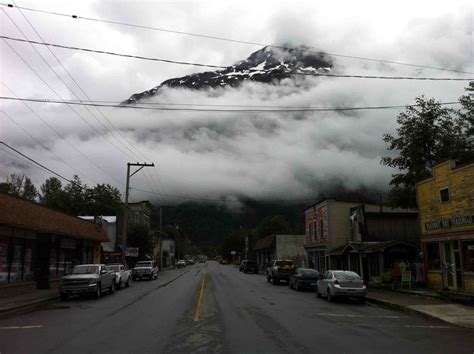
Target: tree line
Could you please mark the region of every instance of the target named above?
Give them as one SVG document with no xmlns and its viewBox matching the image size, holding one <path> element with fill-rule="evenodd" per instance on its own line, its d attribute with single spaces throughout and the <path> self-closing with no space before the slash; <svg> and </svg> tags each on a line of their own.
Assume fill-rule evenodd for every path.
<svg viewBox="0 0 474 354">
<path fill-rule="evenodd" d="M 0 182 L 0 190 L 23 198 L 32 201 L 37 201 L 43 205 L 71 215 L 115 215 L 119 209 L 121 204 L 121 193 L 117 188 L 108 184 L 100 184 L 90 187 L 83 183 L 76 174 L 71 181 L 65 185 L 56 177 L 50 177 L 41 185 L 39 192 L 31 180 L 31 179 L 23 174 L 11 174 L 4 182 Z"/>
</svg>

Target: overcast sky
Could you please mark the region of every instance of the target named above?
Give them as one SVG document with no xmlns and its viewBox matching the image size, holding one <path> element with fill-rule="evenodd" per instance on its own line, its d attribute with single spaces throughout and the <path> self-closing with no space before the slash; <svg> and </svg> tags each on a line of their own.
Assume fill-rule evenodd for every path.
<svg viewBox="0 0 474 354">
<path fill-rule="evenodd" d="M 135 148 L 157 165 L 132 177 L 131 187 L 158 193 L 233 200 L 238 196 L 265 199 L 311 198 L 337 184 L 353 190 L 363 187 L 386 192 L 392 170 L 380 165 L 380 157 L 387 153 L 381 135 L 395 131 L 397 110 L 361 111 L 355 113 L 253 114 L 136 111 L 104 108 L 99 111 L 75 106 L 74 111 L 63 105 L 30 103 L 34 114 L 20 102 L 1 101 L 1 110 L 37 140 L 33 139 L 0 112 L 0 139 L 68 178 L 77 173 L 86 184 L 111 183 L 124 191 L 126 163 L 136 156 Z M 304 1 L 103 1 L 37 1 L 16 1 L 17 5 L 44 10 L 262 43 L 307 46 L 330 53 L 411 63 L 474 72 L 473 47 L 473 1 L 336 1 L 330 2 Z M 397 81 L 332 78 L 313 78 L 302 84 L 287 79 L 279 85 L 249 83 L 238 88 L 200 92 L 168 90 L 154 102 L 256 105 L 330 106 L 401 105 L 412 104 L 416 96 L 424 95 L 444 101 L 455 101 L 463 93 L 467 82 Z M 55 16 L 27 11 L 22 12 L 46 42 L 168 59 L 228 66 L 245 58 L 261 47 Z M 53 48 L 54 53 L 81 87 L 92 100 L 122 101 L 132 94 L 152 88 L 167 79 L 204 70 L 194 67 L 139 60 Z M 29 44 L 8 42 L 35 71 L 54 89 L 55 93 L 1 41 L 1 95 L 34 98 L 86 99 L 45 47 L 37 46 L 38 50 L 70 88 L 60 81 Z M 335 69 L 346 74 L 401 75 L 443 77 L 473 77 L 471 75 L 333 57 Z M 50 174 L 30 165 L 18 157 L 0 150 L 0 180 L 12 173 L 25 173 L 39 186 Z M 29 39 L 39 40 L 18 9 L 1 7 L 1 35 L 24 38 L 4 12 L 11 17 Z M 158 196 L 131 189 L 132 200 L 148 199 L 159 201 Z M 112 133 L 104 115 L 120 132 Z M 167 199 L 166 204 L 180 199 Z"/>
</svg>

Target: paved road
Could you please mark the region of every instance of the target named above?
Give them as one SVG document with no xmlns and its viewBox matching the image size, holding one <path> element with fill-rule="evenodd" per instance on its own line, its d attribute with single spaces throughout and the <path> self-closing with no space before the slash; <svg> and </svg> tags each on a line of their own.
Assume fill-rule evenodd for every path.
<svg viewBox="0 0 474 354">
<path fill-rule="evenodd" d="M 284 285 L 276 286 L 266 282 L 263 276 L 239 273 L 234 267 L 208 262 L 183 269 L 163 272 L 158 280 L 133 283 L 131 288 L 118 291 L 113 295 L 105 295 L 100 299 L 73 299 L 40 311 L 0 321 L 0 353 L 190 353 L 194 352 L 209 353 L 474 353 L 474 332 L 442 323 L 368 304 L 364 305 L 349 301 L 332 303 L 316 298 L 313 292 L 297 292 Z"/>
</svg>

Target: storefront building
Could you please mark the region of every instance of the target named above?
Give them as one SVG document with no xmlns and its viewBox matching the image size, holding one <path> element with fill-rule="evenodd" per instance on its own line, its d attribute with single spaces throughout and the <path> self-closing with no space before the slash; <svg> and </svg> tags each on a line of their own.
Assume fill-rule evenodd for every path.
<svg viewBox="0 0 474 354">
<path fill-rule="evenodd" d="M 456 166 L 455 161 L 446 161 L 433 167 L 433 177 L 416 184 L 417 198 L 420 216 L 421 239 L 425 257 L 425 266 L 427 270 L 427 283 L 429 287 L 436 289 L 446 289 L 465 292 L 474 293 L 474 164 Z"/>
<path fill-rule="evenodd" d="M 257 263 L 260 271 L 264 271 L 271 261 L 281 259 L 291 260 L 298 266 L 303 266 L 305 253 L 303 248 L 305 237 L 304 235 L 271 235 L 258 240 L 253 248 L 257 255 Z"/>
<path fill-rule="evenodd" d="M 61 276 L 70 271 L 74 265 L 84 263 L 100 263 L 101 242 L 109 241 L 103 229 L 95 223 L 80 219 L 6 193 L 0 192 L 0 293 L 4 295 L 25 292 L 35 288 L 46 289 L 54 285 Z"/>
<path fill-rule="evenodd" d="M 332 250 L 345 245 L 350 233 L 350 209 L 360 204 L 351 202 L 339 201 L 332 199 L 326 199 L 315 203 L 305 210 L 305 220 L 306 234 L 304 247 L 307 254 L 307 267 L 317 269 L 321 274 L 331 268 L 329 253 Z"/>
</svg>

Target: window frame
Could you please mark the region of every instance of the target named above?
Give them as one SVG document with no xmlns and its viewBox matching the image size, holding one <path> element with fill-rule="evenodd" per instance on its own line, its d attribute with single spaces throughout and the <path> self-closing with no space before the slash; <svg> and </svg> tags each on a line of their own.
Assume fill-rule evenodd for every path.
<svg viewBox="0 0 474 354">
<path fill-rule="evenodd" d="M 439 190 L 439 197 L 440 203 L 447 203 L 451 202 L 450 190 L 449 187 L 444 187 L 440 189 Z M 442 193 L 443 191 L 447 191 L 447 194 L 448 200 L 443 200 L 443 196 Z"/>
</svg>

